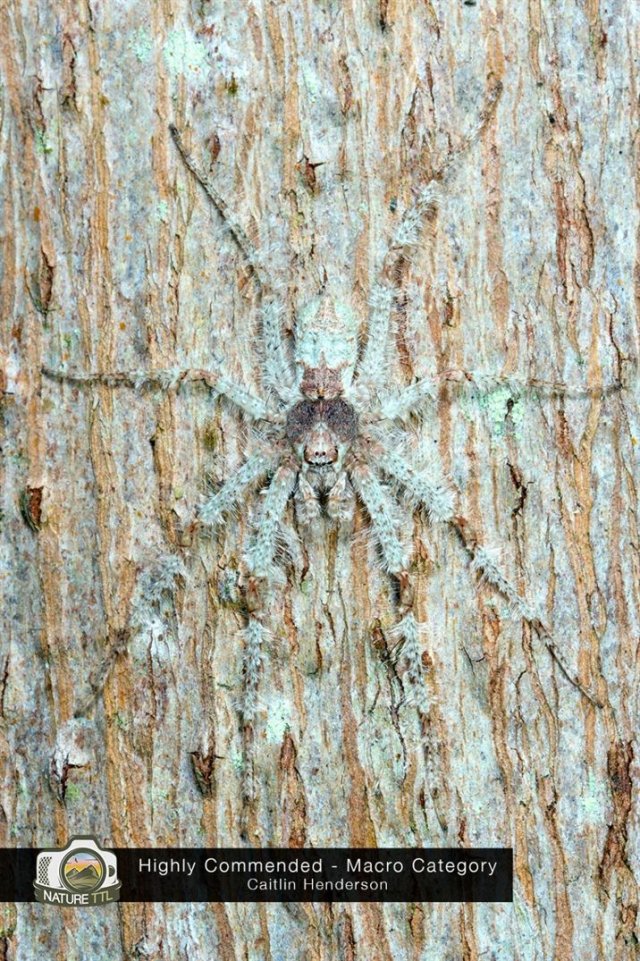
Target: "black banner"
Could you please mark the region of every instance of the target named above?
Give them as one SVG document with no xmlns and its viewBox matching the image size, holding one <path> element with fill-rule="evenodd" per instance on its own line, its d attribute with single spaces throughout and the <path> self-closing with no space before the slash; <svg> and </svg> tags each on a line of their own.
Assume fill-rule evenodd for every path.
<svg viewBox="0 0 640 961">
<path fill-rule="evenodd" d="M 503 848 L 464 848 L 264 849 L 228 848 L 212 849 L 184 848 L 104 849 L 103 860 L 114 854 L 117 866 L 108 867 L 117 895 L 100 897 L 100 883 L 94 882 L 91 902 L 68 884 L 63 874 L 79 877 L 76 866 L 60 867 L 70 863 L 70 857 L 94 859 L 84 843 L 84 854 L 74 855 L 75 848 L 83 847 L 76 840 L 65 849 L 45 851 L 47 857 L 36 849 L 0 849 L 0 901 L 33 902 L 37 869 L 39 873 L 38 900 L 55 904 L 98 904 L 118 899 L 129 902 L 319 902 L 323 901 L 366 902 L 512 902 L 512 850 Z"/>
</svg>

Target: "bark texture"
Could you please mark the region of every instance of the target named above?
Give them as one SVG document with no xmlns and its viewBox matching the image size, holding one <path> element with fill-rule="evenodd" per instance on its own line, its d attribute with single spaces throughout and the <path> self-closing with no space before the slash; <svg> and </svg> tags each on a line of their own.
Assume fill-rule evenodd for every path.
<svg viewBox="0 0 640 961">
<path fill-rule="evenodd" d="M 46 847 L 88 831 L 110 845 L 514 845 L 515 899 L 512 905 L 123 905 L 83 912 L 27 905 L 3 908 L 0 957 L 8 961 L 212 958 L 249 959 L 632 961 L 638 951 L 638 416 L 636 404 L 638 273 L 637 167 L 639 7 L 628 0 L 446 2 L 442 0 L 262 0 L 54 1 L 4 0 L 0 12 L 2 195 L 3 452 L 3 627 L 0 639 L 0 844 Z M 367 298 L 385 243 L 415 190 L 473 125 L 492 82 L 504 87 L 494 118 L 466 157 L 416 250 L 396 271 L 403 290 L 395 309 L 396 383 L 451 366 L 550 379 L 578 386 L 624 382 L 625 390 L 577 399 L 517 396 L 501 385 L 477 399 L 448 389 L 424 417 L 416 443 L 438 455 L 462 492 L 465 514 L 490 542 L 502 545 L 505 567 L 542 607 L 566 662 L 602 705 L 597 708 L 570 682 L 540 641 L 473 573 L 457 539 L 413 518 L 419 614 L 426 625 L 427 713 L 402 701 L 401 685 L 383 655 L 394 601 L 359 512 L 351 539 L 326 536 L 291 549 L 274 602 L 253 740 L 255 800 L 242 804 L 244 749 L 236 705 L 242 688 L 242 625 L 233 590 L 255 496 L 216 539 L 185 536 L 209 477 L 220 482 L 242 461 L 248 447 L 242 418 L 200 387 L 164 391 L 60 384 L 40 376 L 43 364 L 83 371 L 212 366 L 214 356 L 247 385 L 259 384 L 256 286 L 231 236 L 179 161 L 167 128 L 177 122 L 286 290 L 290 331 L 298 308 L 327 282 L 365 318 Z"/>
</svg>

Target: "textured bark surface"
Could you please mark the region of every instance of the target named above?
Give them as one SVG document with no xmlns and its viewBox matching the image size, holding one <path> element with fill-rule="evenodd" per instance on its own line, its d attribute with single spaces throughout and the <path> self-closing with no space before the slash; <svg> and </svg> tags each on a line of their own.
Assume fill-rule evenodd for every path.
<svg viewBox="0 0 640 961">
<path fill-rule="evenodd" d="M 446 2 L 442 0 L 298 0 L 290 3 L 166 0 L 150 3 L 4 0 L 0 16 L 2 180 L 3 534 L 4 624 L 0 638 L 0 843 L 51 846 L 88 831 L 110 845 L 514 845 L 514 905 L 123 905 L 83 912 L 27 905 L 3 909 L 0 959 L 363 959 L 629 960 L 637 957 L 639 864 L 637 702 L 639 620 L 636 378 L 638 283 L 637 167 L 639 7 L 626 0 Z M 494 118 L 466 157 L 412 259 L 399 265 L 403 292 L 396 306 L 397 383 L 450 366 L 541 377 L 580 386 L 625 381 L 627 390 L 581 399 L 517 397 L 501 386 L 477 400 L 448 390 L 426 414 L 416 444 L 438 454 L 461 491 L 465 514 L 490 542 L 502 545 L 505 567 L 542 607 L 568 664 L 603 705 L 595 708 L 569 681 L 538 639 L 472 571 L 456 538 L 413 518 L 419 614 L 427 626 L 428 715 L 405 703 L 370 624 L 393 625 L 393 599 L 359 511 L 351 539 L 326 536 L 301 548 L 302 579 L 291 564 L 275 597 L 254 736 L 255 802 L 242 806 L 243 744 L 236 705 L 242 686 L 242 619 L 229 599 L 255 497 L 218 538 L 184 537 L 207 483 L 228 477 L 248 449 L 242 417 L 198 387 L 163 391 L 74 387 L 41 378 L 42 364 L 81 371 L 212 366 L 214 356 L 247 385 L 259 384 L 255 284 L 231 236 L 180 163 L 167 129 L 178 123 L 287 291 L 289 330 L 297 309 L 326 282 L 363 315 L 384 244 L 418 185 L 474 124 L 489 86 L 499 79 L 505 86 Z"/>
</svg>

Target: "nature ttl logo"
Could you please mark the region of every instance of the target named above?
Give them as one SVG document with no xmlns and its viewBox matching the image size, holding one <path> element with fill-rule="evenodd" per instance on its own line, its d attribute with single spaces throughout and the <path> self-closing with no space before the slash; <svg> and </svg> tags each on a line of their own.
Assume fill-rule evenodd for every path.
<svg viewBox="0 0 640 961">
<path fill-rule="evenodd" d="M 117 877 L 117 862 L 114 854 L 100 847 L 94 837 L 73 837 L 65 849 L 47 849 L 38 854 L 35 885 L 35 898 L 42 903 L 52 903 L 67 906 L 90 906 L 118 901 L 121 884 Z"/>
</svg>

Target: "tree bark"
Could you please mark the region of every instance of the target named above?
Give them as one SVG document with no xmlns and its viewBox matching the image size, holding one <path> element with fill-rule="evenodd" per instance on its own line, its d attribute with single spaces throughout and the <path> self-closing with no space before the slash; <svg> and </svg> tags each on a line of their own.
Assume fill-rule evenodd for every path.
<svg viewBox="0 0 640 961">
<path fill-rule="evenodd" d="M 5 0 L 1 12 L 2 115 L 3 515 L 4 626 L 0 640 L 0 844 L 48 847 L 89 832 L 109 846 L 513 845 L 514 904 L 120 905 L 89 912 L 5 905 L 0 954 L 7 961 L 211 957 L 227 959 L 601 959 L 631 961 L 638 947 L 638 423 L 636 383 L 638 278 L 638 9 L 633 3 L 386 2 L 169 0 L 152 3 Z M 424 460 L 436 454 L 460 489 L 463 513 L 488 542 L 502 545 L 504 567 L 544 612 L 568 672 L 477 574 L 451 531 L 413 517 L 417 611 L 426 626 L 423 655 L 428 708 L 422 715 L 406 698 L 385 652 L 395 615 L 392 586 L 378 563 L 363 509 L 347 539 L 330 532 L 301 544 L 291 511 L 251 738 L 243 737 L 236 705 L 242 690 L 243 621 L 235 589 L 256 494 L 216 538 L 188 532 L 208 483 L 226 479 L 248 453 L 244 418 L 196 384 L 162 390 L 58 382 L 42 376 L 42 366 L 81 372 L 213 367 L 217 359 L 236 380 L 259 390 L 258 290 L 234 239 L 179 160 L 168 130 L 176 122 L 286 292 L 286 329 L 294 337 L 296 312 L 323 287 L 338 291 L 365 322 L 368 296 L 387 241 L 417 189 L 476 124 L 489 88 L 498 81 L 504 86 L 495 114 L 460 163 L 411 256 L 399 260 L 391 385 L 451 367 L 619 390 L 574 398 L 515 393 L 502 383 L 478 396 L 448 386 L 411 432 Z M 242 800 L 249 750 L 253 766 L 254 798 Z"/>
</svg>

